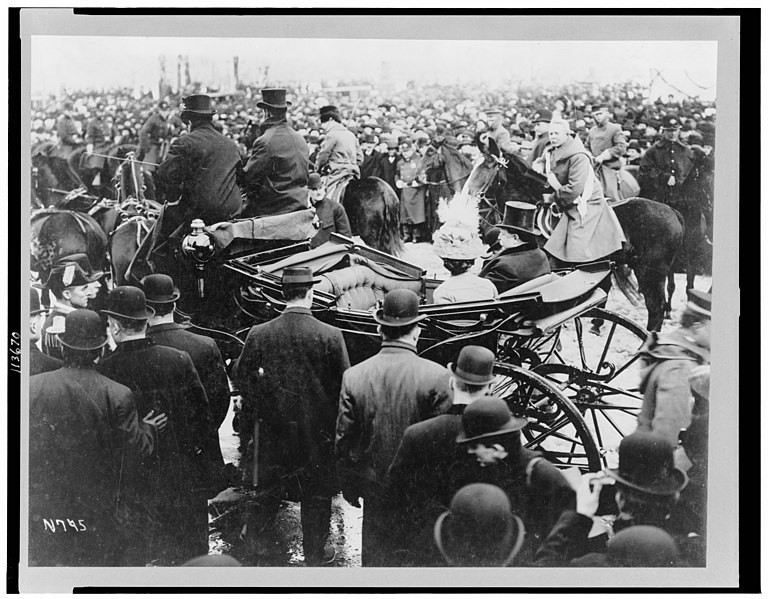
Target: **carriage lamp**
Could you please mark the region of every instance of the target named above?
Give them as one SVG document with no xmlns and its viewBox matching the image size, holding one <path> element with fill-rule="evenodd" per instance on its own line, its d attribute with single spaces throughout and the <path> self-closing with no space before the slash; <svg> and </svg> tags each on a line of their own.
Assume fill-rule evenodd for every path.
<svg viewBox="0 0 768 599">
<path fill-rule="evenodd" d="M 191 224 L 192 230 L 182 241 L 182 252 L 193 260 L 196 269 L 197 287 L 198 294 L 201 299 L 205 297 L 204 277 L 205 265 L 213 256 L 215 252 L 215 247 L 208 233 L 204 230 L 205 224 L 201 219 L 194 219 Z"/>
</svg>

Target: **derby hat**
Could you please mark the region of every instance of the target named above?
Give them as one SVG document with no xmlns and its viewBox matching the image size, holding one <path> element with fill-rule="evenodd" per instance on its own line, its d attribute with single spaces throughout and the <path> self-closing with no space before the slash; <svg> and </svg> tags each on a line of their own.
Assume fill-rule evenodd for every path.
<svg viewBox="0 0 768 599">
<path fill-rule="evenodd" d="M 320 281 L 319 277 L 314 279 L 311 268 L 307 267 L 287 267 L 283 270 L 282 277 L 282 285 L 312 285 Z"/>
<path fill-rule="evenodd" d="M 661 125 L 661 129 L 678 129 L 681 125 L 679 118 L 676 114 L 668 114 L 663 117 Z"/>
<path fill-rule="evenodd" d="M 606 545 L 606 554 L 609 565 L 620 567 L 663 567 L 676 566 L 680 557 L 677 546 L 673 537 L 661 528 L 645 525 L 634 525 L 619 531 Z"/>
<path fill-rule="evenodd" d="M 496 436 L 521 430 L 528 424 L 528 419 L 517 417 L 512 415 L 507 405 L 503 400 L 493 397 L 488 397 L 476 400 L 466 407 L 462 415 L 462 429 L 456 439 L 456 443 L 465 443 L 488 437 Z"/>
<path fill-rule="evenodd" d="M 688 481 L 687 474 L 674 466 L 674 448 L 669 441 L 657 434 L 637 431 L 623 438 L 619 446 L 619 468 L 606 470 L 606 474 L 616 480 L 620 484 L 630 488 L 654 495 L 671 495 L 677 493 L 685 487 Z"/>
<path fill-rule="evenodd" d="M 307 185 L 309 189 L 314 189 L 316 190 L 321 188 L 322 182 L 321 176 L 315 172 L 311 172 L 308 177 L 308 183 Z"/>
<path fill-rule="evenodd" d="M 544 122 L 549 123 L 552 119 L 552 112 L 546 109 L 542 109 L 533 114 L 532 121 L 533 123 Z"/>
<path fill-rule="evenodd" d="M 147 302 L 159 304 L 175 302 L 180 296 L 179 290 L 175 287 L 173 279 L 169 276 L 164 274 L 154 274 L 144 277 L 141 281 L 142 288 Z"/>
<path fill-rule="evenodd" d="M 690 312 L 711 318 L 711 303 L 712 301 L 711 294 L 695 289 L 691 289 L 687 291 L 688 299 L 685 309 Z"/>
<path fill-rule="evenodd" d="M 536 206 L 524 202 L 512 201 L 505 202 L 505 208 L 503 222 L 494 226 L 515 232 L 521 232 L 530 235 L 536 236 L 541 235 L 540 231 L 534 227 L 534 221 Z"/>
<path fill-rule="evenodd" d="M 382 325 L 396 327 L 402 327 L 415 324 L 428 317 L 425 315 L 419 315 L 418 311 L 419 305 L 419 296 L 413 291 L 406 289 L 394 289 L 386 294 L 383 301 L 382 307 L 376 310 L 374 314 L 374 320 Z"/>
<path fill-rule="evenodd" d="M 508 565 L 519 552 L 525 537 L 525 528 L 521 519 L 513 513 L 511 503 L 506 493 L 497 486 L 485 483 L 473 483 L 463 487 L 456 492 L 451 501 L 449 510 L 439 516 L 434 525 L 434 540 L 443 557 L 452 565 Z"/>
<path fill-rule="evenodd" d="M 485 385 L 493 382 L 495 378 L 493 371 L 495 356 L 491 350 L 484 347 L 471 345 L 462 348 L 455 364 L 449 363 L 448 368 L 456 379 L 464 383 L 474 385 Z"/>
<path fill-rule="evenodd" d="M 183 98 L 180 107 L 180 112 L 204 115 L 212 115 L 217 112 L 211 108 L 211 100 L 210 96 L 202 94 L 196 94 Z"/>
<path fill-rule="evenodd" d="M 143 291 L 137 287 L 129 286 L 118 286 L 110 292 L 107 299 L 108 309 L 102 310 L 103 313 L 110 315 L 133 320 L 146 320 L 154 315 L 154 310 L 146 305 L 146 297 Z"/>
<path fill-rule="evenodd" d="M 106 344 L 108 339 L 104 323 L 96 312 L 84 309 L 78 309 L 66 314 L 64 321 L 64 332 L 59 335 L 59 339 L 63 345 L 78 350 L 94 350 L 102 347 Z"/>
<path fill-rule="evenodd" d="M 270 108 L 285 109 L 292 105 L 292 103 L 286 100 L 287 89 L 283 88 L 265 88 L 261 90 L 262 100 L 256 103 L 258 108 Z"/>
<path fill-rule="evenodd" d="M 41 308 L 40 296 L 36 289 L 30 287 L 30 306 L 29 311 L 30 315 L 38 314 L 46 311 L 45 308 Z"/>
</svg>

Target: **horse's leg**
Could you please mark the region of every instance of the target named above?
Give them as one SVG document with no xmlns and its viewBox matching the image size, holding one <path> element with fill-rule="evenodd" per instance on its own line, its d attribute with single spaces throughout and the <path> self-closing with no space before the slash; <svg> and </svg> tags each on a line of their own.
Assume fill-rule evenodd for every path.
<svg viewBox="0 0 768 599">
<path fill-rule="evenodd" d="M 664 293 L 664 276 L 657 271 L 659 270 L 641 266 L 635 267 L 635 273 L 638 283 L 638 287 L 644 298 L 648 315 L 647 326 L 648 331 L 660 331 L 663 323 L 664 309 L 665 300 Z"/>
<path fill-rule="evenodd" d="M 664 318 L 669 319 L 671 318 L 672 304 L 672 299 L 676 288 L 675 283 L 675 269 L 671 267 L 667 274 L 667 291 L 666 300 L 664 304 Z"/>
</svg>

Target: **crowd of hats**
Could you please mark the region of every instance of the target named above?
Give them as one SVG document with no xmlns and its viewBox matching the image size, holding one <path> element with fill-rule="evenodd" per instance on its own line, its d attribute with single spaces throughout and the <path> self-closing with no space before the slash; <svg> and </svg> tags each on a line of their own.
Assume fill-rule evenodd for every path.
<svg viewBox="0 0 768 599">
<path fill-rule="evenodd" d="M 383 148 L 406 142 L 420 147 L 436 137 L 453 136 L 460 143 L 470 143 L 478 129 L 483 127 L 495 111 L 504 117 L 504 123 L 514 137 L 524 140 L 533 140 L 535 122 L 552 118 L 553 113 L 569 121 L 574 132 L 583 134 L 593 125 L 595 108 L 602 105 L 611 111 L 615 122 L 622 124 L 627 136 L 642 149 L 657 139 L 665 122 L 673 115 L 684 137 L 692 135 L 692 142 L 714 146 L 715 103 L 692 98 L 677 102 L 662 97 L 649 103 L 644 97 L 646 90 L 644 82 L 634 82 L 598 87 L 590 83 L 576 83 L 555 87 L 525 87 L 500 83 L 494 86 L 431 85 L 414 82 L 404 92 L 373 88 L 374 93 L 354 99 L 319 92 L 311 93 L 303 83 L 287 83 L 287 96 L 279 99 L 278 104 L 288 107 L 292 125 L 311 143 L 317 143 L 321 136 L 319 113 L 322 104 L 335 104 L 345 124 L 361 138 L 380 144 Z M 123 143 L 137 143 L 139 130 L 159 101 L 150 94 L 137 94 L 132 87 L 98 92 L 84 90 L 67 92 L 74 118 L 84 132 L 89 118 L 95 114 L 104 114 L 113 133 Z M 241 142 L 251 121 L 260 118 L 257 104 L 270 105 L 272 97 L 262 97 L 261 86 L 243 87 L 236 95 L 215 98 L 213 104 L 216 114 L 213 120 L 225 134 Z M 52 96 L 34 100 L 31 115 L 33 142 L 55 138 L 55 120 L 62 110 L 62 102 Z M 181 121 L 178 117 L 180 97 L 165 97 L 171 110 L 171 124 L 181 129 Z M 210 91 L 202 88 L 185 91 L 184 96 Z"/>
</svg>

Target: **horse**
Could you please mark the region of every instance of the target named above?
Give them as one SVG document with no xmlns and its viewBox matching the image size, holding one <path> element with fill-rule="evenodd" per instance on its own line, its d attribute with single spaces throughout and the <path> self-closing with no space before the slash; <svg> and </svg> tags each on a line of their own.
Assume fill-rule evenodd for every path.
<svg viewBox="0 0 768 599">
<path fill-rule="evenodd" d="M 613 208 L 627 238 L 627 246 L 610 257 L 618 264 L 634 271 L 637 282 L 636 287 L 623 268 L 616 268 L 614 274 L 618 287 L 634 304 L 638 289 L 644 298 L 648 314 L 647 327 L 648 331 L 660 331 L 663 322 L 665 308 L 671 303 L 671 298 L 665 298 L 664 284 L 672 269 L 674 258 L 681 252 L 684 230 L 684 224 L 679 214 L 667 205 L 644 198 L 636 197 L 627 200 Z M 501 212 L 485 198 L 485 193 L 500 173 L 504 174 L 504 184 L 497 188 L 496 205 L 503 206 L 506 201 L 513 199 L 539 205 L 536 218 L 539 225 L 545 227 L 547 214 L 542 205 L 543 193 L 551 193 L 545 177 L 534 170 L 519 156 L 500 152 L 491 139 L 488 148 L 481 147 L 484 156 L 477 161 L 463 191 L 478 197 L 490 207 L 489 211 L 498 216 Z M 550 220 L 550 227 L 554 227 L 554 220 Z"/>
<path fill-rule="evenodd" d="M 377 177 L 368 177 L 363 179 L 351 179 L 341 194 L 341 203 L 347 214 L 353 235 L 357 235 L 370 247 L 394 256 L 398 256 L 403 253 L 404 247 L 399 231 L 399 199 L 388 183 Z"/>
</svg>

